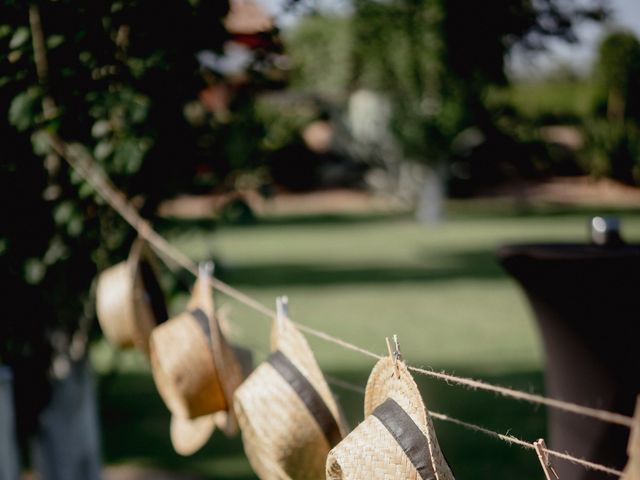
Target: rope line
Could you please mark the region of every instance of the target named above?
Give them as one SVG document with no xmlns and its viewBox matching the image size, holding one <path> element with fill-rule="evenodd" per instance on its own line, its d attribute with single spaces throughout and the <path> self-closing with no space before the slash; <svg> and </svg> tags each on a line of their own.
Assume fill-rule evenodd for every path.
<svg viewBox="0 0 640 480">
<path fill-rule="evenodd" d="M 504 434 L 455 418 L 445 414 L 429 410 L 429 415 L 437 420 L 453 424 L 464 428 L 471 431 L 477 432 L 512 445 L 517 445 L 526 449 L 536 450 L 534 443 L 526 441 L 512 435 Z M 551 456 L 582 466 L 587 469 L 598 471 L 614 476 L 621 477 L 623 472 L 616 469 L 592 462 L 564 453 L 546 448 L 541 449 Z M 331 376 L 325 375 L 325 377 L 330 384 L 359 394 L 364 395 L 365 391 L 362 387 Z"/>
<path fill-rule="evenodd" d="M 171 261 L 197 276 L 198 268 L 196 263 L 172 245 L 152 228 L 148 221 L 142 218 L 137 210 L 127 200 L 125 195 L 116 188 L 83 150 L 68 145 L 54 133 L 49 134 L 52 149 L 59 155 L 81 176 L 86 180 L 107 203 L 149 243 L 170 268 Z M 576 404 L 514 389 L 495 385 L 479 380 L 407 365 L 411 371 L 475 390 L 483 390 L 507 397 L 535 404 L 541 404 L 549 407 L 600 420 L 604 422 L 631 427 L 634 419 L 625 415 Z M 214 288 L 270 318 L 275 318 L 275 312 L 261 303 L 218 279 L 212 277 L 211 282 Z M 377 360 L 382 356 L 327 333 L 296 322 L 296 326 L 305 333 Z"/>
<path fill-rule="evenodd" d="M 475 390 L 482 390 L 492 392 L 505 397 L 512 398 L 535 404 L 542 404 L 557 409 L 597 419 L 605 422 L 631 427 L 634 419 L 621 414 L 579 405 L 564 401 L 505 387 L 497 386 L 480 380 L 452 375 L 445 372 L 439 372 L 418 367 L 407 365 L 408 369 L 418 374 L 439 379 L 449 383 L 460 385 Z M 302 324 L 296 323 L 300 330 L 316 337 L 370 357 L 379 360 L 382 356 L 346 341 Z"/>
<path fill-rule="evenodd" d="M 494 385 L 478 380 L 456 376 L 442 372 L 438 372 L 417 367 L 409 366 L 408 368 L 417 373 L 465 386 L 471 389 L 479 389 L 495 393 L 500 395 L 535 404 L 542 404 L 552 408 L 569 412 L 597 419 L 602 421 L 631 428 L 634 419 L 621 414 L 597 409 L 543 396 L 509 388 Z"/>
<path fill-rule="evenodd" d="M 500 440 L 509 444 L 517 445 L 527 449 L 535 450 L 535 445 L 512 435 L 507 435 L 492 431 L 483 427 L 460 420 L 441 413 L 429 411 L 431 415 L 438 420 L 458 425 L 469 430 L 475 431 Z M 610 475 L 620 477 L 624 473 L 619 470 L 592 462 L 564 453 L 546 448 L 541 449 L 552 456 L 584 467 L 588 469 L 602 472 Z"/>
</svg>

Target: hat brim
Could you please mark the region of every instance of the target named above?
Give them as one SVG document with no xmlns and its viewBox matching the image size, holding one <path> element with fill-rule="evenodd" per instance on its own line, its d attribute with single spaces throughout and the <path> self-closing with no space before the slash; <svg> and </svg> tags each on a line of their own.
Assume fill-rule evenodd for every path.
<svg viewBox="0 0 640 480">
<path fill-rule="evenodd" d="M 221 430 L 228 435 L 236 432 L 229 430 L 237 427 L 231 426 L 229 421 L 230 417 L 227 411 L 221 411 L 213 414 L 201 416 L 193 419 L 184 418 L 176 415 L 172 415 L 170 425 L 170 439 L 175 451 L 181 455 L 186 456 L 192 455 L 203 447 L 217 429 Z"/>
<path fill-rule="evenodd" d="M 216 430 L 216 428 L 224 432 L 228 437 L 236 434 L 238 430 L 238 426 L 235 411 L 232 415 L 233 408 L 228 411 L 225 410 L 191 419 L 172 414 L 170 428 L 170 438 L 175 451 L 181 455 L 186 456 L 192 455 L 203 447 Z M 243 376 L 247 377 L 250 373 L 253 365 L 253 356 L 251 351 L 246 349 L 234 346 L 233 348 L 240 362 Z"/>
<path fill-rule="evenodd" d="M 170 426 L 170 437 L 174 450 L 179 454 L 185 456 L 191 455 L 200 449 L 205 445 L 215 430 L 216 426 L 215 414 L 189 419 L 173 415 L 172 414 Z"/>
</svg>

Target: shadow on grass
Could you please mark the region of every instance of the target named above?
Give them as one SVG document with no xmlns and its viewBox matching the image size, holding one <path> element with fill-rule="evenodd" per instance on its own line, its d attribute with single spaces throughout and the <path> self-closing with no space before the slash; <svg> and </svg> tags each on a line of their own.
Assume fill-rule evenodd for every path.
<svg viewBox="0 0 640 480">
<path fill-rule="evenodd" d="M 220 432 L 216 431 L 205 447 L 192 456 L 184 457 L 177 454 L 171 445 L 169 436 L 170 414 L 158 394 L 150 374 L 138 373 L 117 373 L 99 381 L 100 407 L 104 461 L 109 464 L 128 463 L 201 475 L 204 479 L 239 480 L 256 479 L 244 455 L 240 437 L 228 438 Z"/>
<path fill-rule="evenodd" d="M 217 271 L 219 278 L 234 285 L 247 286 L 305 286 L 312 285 L 393 283 L 405 281 L 418 282 L 436 282 L 466 278 L 485 279 L 504 278 L 505 274 L 496 261 L 492 250 L 463 251 L 455 254 L 440 254 L 432 266 L 426 252 L 423 256 L 426 260 L 414 266 L 404 266 L 368 265 L 355 267 L 331 264 L 321 265 L 317 262 L 310 264 L 284 264 L 279 262 L 272 264 L 229 266 L 218 264 L 220 268 Z"/>
<path fill-rule="evenodd" d="M 156 392 L 151 377 L 145 374 L 119 374 L 101 386 L 101 406 L 105 460 L 110 463 L 135 462 L 146 465 L 197 474 L 206 479 L 242 480 L 255 478 L 245 458 L 239 437 L 228 439 L 218 431 L 203 449 L 191 457 L 181 457 L 172 450 L 169 440 L 169 415 Z M 546 415 L 544 409 L 481 392 L 473 392 L 432 379 L 418 376 L 417 380 L 428 408 L 503 433 L 508 432 L 530 441 L 544 436 Z M 519 478 L 538 478 L 540 474 L 538 462 L 534 453 L 436 419 L 435 424 L 441 445 L 455 473 L 457 478 L 492 478 L 496 480 Z M 522 371 L 490 376 L 470 371 L 458 371 L 457 373 L 482 378 L 492 383 L 541 392 L 543 379 L 540 371 Z M 363 395 L 336 387 L 332 387 L 342 406 L 352 428 L 363 418 Z M 364 387 L 369 374 L 368 370 L 327 371 L 332 376 Z"/>
</svg>

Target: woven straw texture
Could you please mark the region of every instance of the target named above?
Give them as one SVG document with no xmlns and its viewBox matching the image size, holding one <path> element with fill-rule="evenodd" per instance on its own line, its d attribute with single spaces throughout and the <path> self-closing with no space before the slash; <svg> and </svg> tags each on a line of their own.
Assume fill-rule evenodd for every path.
<svg viewBox="0 0 640 480">
<path fill-rule="evenodd" d="M 258 367 L 236 391 L 234 404 L 242 434 L 245 451 L 253 468 L 261 479 L 293 479 L 308 480 L 325 478 L 324 467 L 330 446 L 317 422 L 293 389 L 271 365 L 265 362 Z M 272 330 L 272 348 L 282 352 L 312 384 L 336 419 L 343 436 L 347 428 L 342 421 L 338 407 L 305 339 L 289 320 L 283 319 L 274 323 Z"/>
<path fill-rule="evenodd" d="M 176 416 L 172 416 L 170 426 L 170 436 L 172 444 L 176 452 L 185 456 L 193 454 L 203 446 L 211 436 L 215 429 L 216 425 L 216 420 L 221 422 L 221 419 L 215 417 L 220 414 L 224 414 L 227 412 L 217 412 L 216 414 L 206 415 L 198 417 L 194 419 L 184 419 Z"/>
<path fill-rule="evenodd" d="M 155 328 L 151 338 L 151 360 L 154 379 L 159 392 L 171 412 L 179 417 L 192 418 L 227 409 L 227 404 L 214 362 L 208 342 L 200 326 L 190 313 L 184 313 Z"/>
<path fill-rule="evenodd" d="M 625 468 L 624 472 L 621 478 L 623 480 L 640 480 L 640 466 L 637 461 L 630 460 L 627 464 Z"/>
<path fill-rule="evenodd" d="M 629 438 L 627 451 L 629 458 L 622 477 L 623 480 L 640 480 L 640 396 L 637 397 L 634 419 Z"/>
<path fill-rule="evenodd" d="M 402 361 L 397 362 L 399 377 L 395 374 L 394 363 L 391 358 L 387 357 L 380 360 L 373 369 L 368 381 L 365 394 L 365 420 L 330 452 L 327 462 L 326 479 L 331 480 L 346 479 L 350 480 L 393 479 L 424 480 L 417 471 L 415 467 L 386 427 L 375 417 L 371 415 L 372 411 L 390 397 L 395 400 L 411 418 L 427 439 L 428 449 L 424 451 L 425 458 L 430 458 L 436 480 L 454 480 L 453 475 L 440 449 L 432 422 L 429 416 L 418 389 L 408 370 Z"/>
<path fill-rule="evenodd" d="M 166 311 L 160 292 L 148 292 L 145 287 L 145 281 L 155 283 L 154 290 L 158 289 L 155 277 L 155 265 L 150 252 L 144 241 L 139 239 L 133 244 L 128 260 L 115 265 L 101 273 L 98 280 L 96 296 L 96 307 L 99 323 L 107 339 L 112 343 L 123 348 L 135 346 L 148 355 L 149 351 L 149 338 L 154 327 L 166 318 L 156 318 L 158 311 Z M 163 302 L 160 306 L 151 304 L 151 302 Z"/>
<path fill-rule="evenodd" d="M 136 327 L 134 319 L 133 296 L 133 281 L 129 263 L 125 261 L 117 264 L 107 269 L 100 274 L 98 281 L 96 295 L 96 305 L 97 315 L 102 331 L 109 342 L 117 346 L 125 348 L 134 346 L 134 331 Z"/>
</svg>

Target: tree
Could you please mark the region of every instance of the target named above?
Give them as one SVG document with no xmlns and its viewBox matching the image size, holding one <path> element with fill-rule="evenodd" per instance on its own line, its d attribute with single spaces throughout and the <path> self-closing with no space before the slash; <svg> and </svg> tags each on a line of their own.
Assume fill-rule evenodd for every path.
<svg viewBox="0 0 640 480">
<path fill-rule="evenodd" d="M 632 32 L 616 31 L 605 36 L 599 47 L 598 56 L 595 67 L 595 76 L 607 100 L 607 116 L 614 121 L 620 121 L 626 118 L 640 121 L 640 42 Z"/>
<path fill-rule="evenodd" d="M 588 170 L 595 176 L 607 176 L 630 185 L 639 185 L 640 179 L 640 43 L 633 33 L 624 31 L 614 31 L 604 37 L 599 47 L 597 60 L 594 66 L 593 76 L 598 88 L 596 95 L 596 109 L 594 117 L 585 122 L 584 129 L 586 141 L 586 162 Z"/>
<path fill-rule="evenodd" d="M 50 363 L 52 337 L 56 355 L 67 356 L 73 339 L 86 334 L 92 312 L 90 287 L 98 270 L 124 257 L 134 234 L 61 159 L 51 152 L 43 132 L 51 131 L 91 152 L 102 168 L 133 198 L 144 214 L 151 217 L 161 199 L 174 195 L 191 183 L 200 153 L 195 131 L 182 114 L 186 101 L 196 98 L 202 83 L 195 53 L 203 49 L 219 49 L 226 35 L 220 20 L 229 9 L 226 1 L 203 0 L 158 2 L 149 0 L 104 1 L 44 0 L 28 2 L 4 0 L 0 6 L 0 136 L 3 141 L 3 156 L 0 168 L 0 195 L 3 205 L 0 221 L 0 281 L 9 287 L 7 299 L 10 314 L 0 325 L 0 362 L 31 367 L 39 372 L 27 389 L 38 389 Z M 44 402 L 47 395 L 36 396 Z"/>
</svg>

